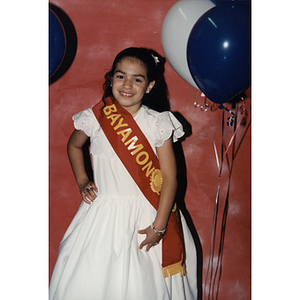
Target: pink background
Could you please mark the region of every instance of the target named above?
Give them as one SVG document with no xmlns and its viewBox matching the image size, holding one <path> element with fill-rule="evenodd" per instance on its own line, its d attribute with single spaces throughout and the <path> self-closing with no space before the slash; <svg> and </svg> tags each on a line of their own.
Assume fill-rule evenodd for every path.
<svg viewBox="0 0 300 300">
<path fill-rule="evenodd" d="M 76 29 L 78 44 L 75 60 L 65 75 L 50 85 L 49 114 L 50 192 L 50 238 L 49 271 L 51 276 L 57 255 L 60 240 L 77 210 L 81 201 L 79 192 L 67 158 L 66 147 L 68 139 L 73 130 L 72 115 L 95 104 L 101 99 L 103 76 L 110 67 L 115 55 L 125 47 L 138 46 L 152 48 L 164 56 L 160 34 L 164 18 L 168 11 L 177 0 L 157 0 L 145 1 L 87 0 L 83 1 L 67 0 L 55 0 L 50 2 L 63 10 L 71 19 Z M 221 151 L 222 135 L 222 112 L 211 102 L 213 108 L 204 113 L 193 105 L 197 90 L 184 81 L 167 62 L 165 75 L 170 94 L 171 110 L 180 113 L 191 127 L 192 132 L 181 144 L 183 149 L 187 183 L 185 198 L 185 204 L 198 235 L 199 267 L 203 261 L 202 280 L 204 284 L 208 264 L 213 214 L 218 184 L 218 171 L 213 144 L 215 142 L 219 156 Z M 235 157 L 230 182 L 229 207 L 225 232 L 222 266 L 222 274 L 219 287 L 219 299 L 226 300 L 239 299 L 243 300 L 250 299 L 251 261 L 251 132 L 249 124 L 251 118 L 250 91 L 248 89 L 245 104 L 248 114 L 245 123 L 238 128 L 235 147 L 238 151 Z M 217 226 L 215 262 L 220 238 L 220 231 L 228 181 L 228 169 L 225 163 L 221 179 L 220 203 Z M 227 125 L 225 141 L 227 145 L 235 129 Z M 197 101 L 203 104 L 203 99 L 199 93 Z M 184 177 L 184 169 L 180 169 L 180 175 Z M 231 164 L 232 146 L 229 150 Z"/>
</svg>

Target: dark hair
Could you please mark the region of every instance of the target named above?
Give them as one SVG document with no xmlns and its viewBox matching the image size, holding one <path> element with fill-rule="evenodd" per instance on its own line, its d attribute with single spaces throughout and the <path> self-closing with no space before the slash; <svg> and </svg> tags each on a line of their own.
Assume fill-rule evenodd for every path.
<svg viewBox="0 0 300 300">
<path fill-rule="evenodd" d="M 140 60 L 146 68 L 147 78 L 150 83 L 155 79 L 155 84 L 149 94 L 145 93 L 143 98 L 142 103 L 150 108 L 160 112 L 170 110 L 169 97 L 167 85 L 165 81 L 164 74 L 164 65 L 166 60 L 155 51 L 150 49 L 145 48 L 141 48 L 131 47 L 123 50 L 117 55 L 113 63 L 111 70 L 105 74 L 105 82 L 103 85 L 103 89 L 104 93 L 102 99 L 105 103 L 105 98 L 112 96 L 111 80 L 112 80 L 117 64 L 124 58 L 134 58 Z"/>
</svg>

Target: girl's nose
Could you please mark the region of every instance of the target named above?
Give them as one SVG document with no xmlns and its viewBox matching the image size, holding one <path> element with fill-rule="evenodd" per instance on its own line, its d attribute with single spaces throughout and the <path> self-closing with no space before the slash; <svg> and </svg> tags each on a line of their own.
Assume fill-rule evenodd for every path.
<svg viewBox="0 0 300 300">
<path fill-rule="evenodd" d="M 132 87 L 132 81 L 129 79 L 125 79 L 124 82 L 123 86 L 124 84 L 124 88 L 127 88 L 128 89 Z"/>
</svg>

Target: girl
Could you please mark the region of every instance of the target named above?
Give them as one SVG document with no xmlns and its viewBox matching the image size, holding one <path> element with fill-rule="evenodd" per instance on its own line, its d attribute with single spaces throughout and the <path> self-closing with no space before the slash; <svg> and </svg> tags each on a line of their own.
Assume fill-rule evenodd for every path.
<svg viewBox="0 0 300 300">
<path fill-rule="evenodd" d="M 68 155 L 83 201 L 62 240 L 50 285 L 50 299 L 61 300 L 173 300 L 196 299 L 197 292 L 196 271 L 196 254 L 192 238 L 184 219 L 174 204 L 176 189 L 176 163 L 172 143 L 184 134 L 181 124 L 169 111 L 166 86 L 163 74 L 164 59 L 154 51 L 142 48 L 129 48 L 122 51 L 116 56 L 111 70 L 105 75 L 104 94 L 101 101 L 94 107 L 80 112 L 73 117 L 75 129 L 68 142 Z M 82 147 L 90 136 L 94 175 L 94 182 L 90 181 L 85 171 Z"/>
</svg>

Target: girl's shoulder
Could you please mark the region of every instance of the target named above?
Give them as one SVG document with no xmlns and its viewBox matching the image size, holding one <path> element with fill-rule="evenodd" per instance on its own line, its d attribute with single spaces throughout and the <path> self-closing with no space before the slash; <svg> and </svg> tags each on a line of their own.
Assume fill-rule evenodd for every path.
<svg viewBox="0 0 300 300">
<path fill-rule="evenodd" d="M 94 114 L 92 110 L 92 108 L 88 108 L 74 115 L 73 116 L 72 118 L 74 122 L 74 125 L 75 129 L 83 131 L 88 135 L 86 136 L 91 136 L 92 132 L 97 128 L 94 127 L 99 127 L 99 123 L 98 123 Z"/>
<path fill-rule="evenodd" d="M 157 144 L 156 146 L 161 146 L 165 140 L 169 138 L 173 135 L 173 140 L 174 142 L 184 135 L 184 133 L 182 125 L 173 114 L 169 111 L 159 112 L 149 108 L 143 105 L 140 110 L 138 118 L 141 123 L 147 123 L 156 136 Z"/>
<path fill-rule="evenodd" d="M 152 118 L 158 118 L 158 117 L 161 113 L 150 108 L 144 105 L 142 105 L 140 109 L 140 111 L 144 116 Z"/>
<path fill-rule="evenodd" d="M 137 114 L 137 117 L 133 117 L 137 120 L 138 124 L 139 122 L 148 124 L 150 127 L 154 127 L 158 125 L 156 124 L 163 123 L 165 127 L 169 125 L 167 124 L 170 124 L 170 117 L 171 113 L 169 111 L 159 112 L 148 107 L 144 105 L 143 104 Z"/>
<path fill-rule="evenodd" d="M 144 105 L 142 105 L 140 111 L 142 112 L 138 114 L 140 114 L 144 116 L 142 117 L 148 118 L 153 120 L 154 119 L 158 120 L 165 119 L 169 119 L 169 116 L 174 115 L 169 111 L 167 111 L 159 112 Z"/>
</svg>

